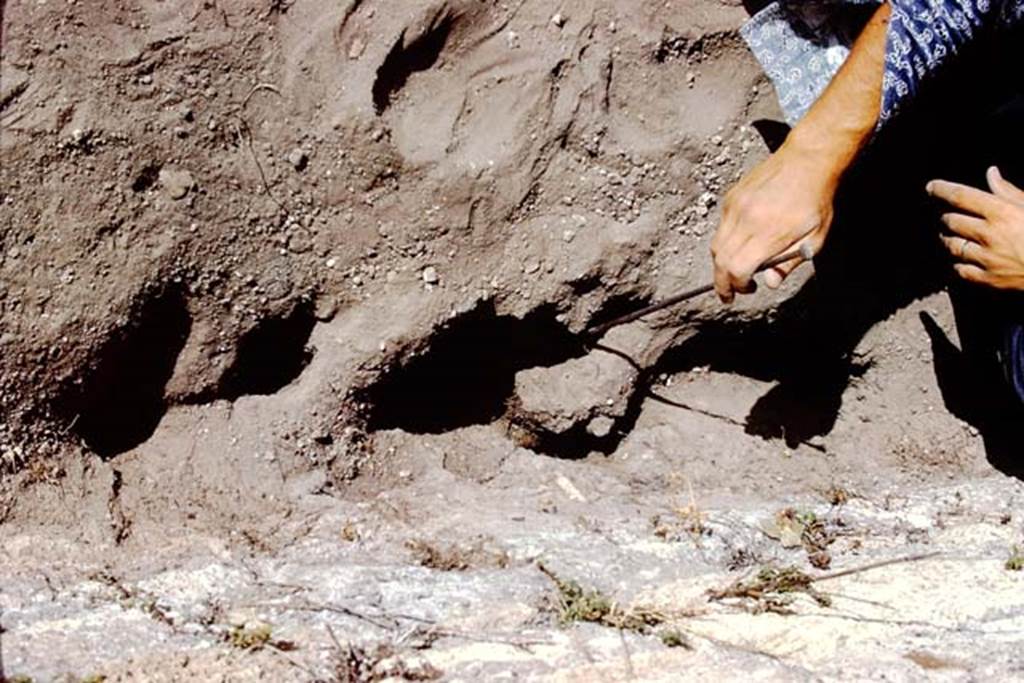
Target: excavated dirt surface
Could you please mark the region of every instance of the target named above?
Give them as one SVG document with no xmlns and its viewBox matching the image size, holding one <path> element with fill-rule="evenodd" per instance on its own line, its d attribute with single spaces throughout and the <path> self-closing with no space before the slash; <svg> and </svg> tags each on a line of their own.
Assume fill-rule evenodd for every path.
<svg viewBox="0 0 1024 683">
<path fill-rule="evenodd" d="M 19 681 L 372 680 L 1012 680 L 1024 677 L 1024 571 L 1014 571 L 1013 546 L 1024 549 L 1020 448 L 1002 414 L 985 408 L 986 387 L 972 394 L 943 280 L 923 259 L 876 253 L 871 269 L 826 254 L 778 293 L 757 293 L 727 311 L 709 298 L 590 339 L 586 327 L 709 278 L 708 246 L 723 191 L 766 152 L 779 116 L 770 87 L 736 33 L 753 4 L 736 0 L 608 1 L 33 0 L 2 3 L 0 144 L 0 677 Z M 839 211 L 869 245 L 906 227 L 892 200 L 864 202 L 854 191 Z M 768 567 L 793 567 L 814 580 L 805 591 L 710 598 Z"/>
</svg>

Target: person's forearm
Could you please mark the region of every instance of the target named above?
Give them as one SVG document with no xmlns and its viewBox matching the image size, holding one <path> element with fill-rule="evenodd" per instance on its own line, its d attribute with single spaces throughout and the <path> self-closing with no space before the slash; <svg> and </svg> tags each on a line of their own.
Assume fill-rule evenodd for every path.
<svg viewBox="0 0 1024 683">
<path fill-rule="evenodd" d="M 770 258 L 795 248 L 808 248 L 815 254 L 822 248 L 832 222 L 834 200 L 841 178 L 875 131 L 881 113 L 890 9 L 887 3 L 877 10 L 856 42 L 845 63 L 821 96 L 791 132 L 780 149 L 748 172 L 724 197 L 721 222 L 711 245 L 715 271 L 715 288 L 721 299 L 728 304 L 736 294 L 752 291 L 752 276 Z M 774 267 L 765 273 L 765 284 L 775 288 L 800 262 L 793 260 Z"/>
<path fill-rule="evenodd" d="M 836 182 L 854 160 L 875 131 L 880 116 L 890 6 L 885 2 L 875 13 L 855 43 L 847 59 L 830 84 L 801 121 L 794 127 L 785 143 L 791 150 L 817 158 L 827 171 L 834 174 Z"/>
</svg>

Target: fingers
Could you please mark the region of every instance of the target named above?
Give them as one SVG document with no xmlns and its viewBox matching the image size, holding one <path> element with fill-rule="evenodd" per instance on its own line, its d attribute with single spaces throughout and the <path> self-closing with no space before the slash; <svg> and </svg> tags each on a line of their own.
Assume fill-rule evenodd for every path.
<svg viewBox="0 0 1024 683">
<path fill-rule="evenodd" d="M 715 290 L 722 302 L 727 304 L 733 301 L 736 293 L 745 294 L 755 292 L 757 286 L 752 277 L 755 269 L 744 266 L 742 261 L 737 258 L 726 260 L 713 254 L 715 267 L 714 274 Z"/>
<path fill-rule="evenodd" d="M 718 234 L 712 244 L 712 255 L 714 266 L 714 280 L 716 292 L 723 303 L 731 303 L 737 293 L 746 294 L 756 291 L 757 285 L 752 278 L 760 263 L 757 259 L 756 247 L 748 241 L 738 245 L 730 241 L 718 240 Z"/>
<path fill-rule="evenodd" d="M 779 288 L 785 279 L 804 262 L 812 260 L 814 255 L 818 250 L 812 243 L 812 239 L 805 239 L 799 246 L 799 257 L 795 255 L 792 259 L 766 270 L 764 274 L 764 284 L 771 289 L 775 289 Z M 792 253 L 792 248 L 786 252 Z"/>
<path fill-rule="evenodd" d="M 929 194 L 945 201 L 955 207 L 980 216 L 996 215 L 1003 206 L 1002 199 L 991 193 L 965 185 L 942 180 L 933 180 L 926 185 L 926 189 Z"/>
<path fill-rule="evenodd" d="M 987 222 L 983 219 L 963 214 L 953 213 L 946 213 L 941 216 L 941 220 L 953 233 L 969 240 L 983 244 L 987 244 Z"/>
<path fill-rule="evenodd" d="M 722 302 L 728 304 L 732 302 L 734 298 L 734 294 L 732 284 L 732 277 L 728 265 L 720 255 L 720 250 L 714 242 L 711 249 L 714 268 L 714 285 L 716 293 Z"/>
<path fill-rule="evenodd" d="M 723 238 L 724 235 L 733 235 L 735 231 L 734 220 L 726 211 L 722 223 L 711 244 L 711 251 L 714 268 L 714 280 L 715 290 L 721 301 L 726 304 L 732 303 L 736 293 L 742 293 L 749 290 L 749 277 L 753 274 L 753 269 L 744 277 L 745 269 L 739 256 L 743 246 L 742 242 L 738 245 L 735 238 Z"/>
<path fill-rule="evenodd" d="M 744 279 L 742 276 L 737 276 L 733 275 L 726 269 L 716 266 L 715 273 L 715 290 L 722 302 L 726 304 L 730 304 L 734 301 L 736 293 L 745 294 L 749 294 L 755 292 L 757 288 L 756 282 L 751 278 Z"/>
<path fill-rule="evenodd" d="M 823 246 L 821 238 L 816 235 L 812 235 L 798 244 L 799 259 L 793 251 L 785 252 L 793 255 L 792 259 L 772 267 L 765 271 L 764 282 L 771 289 L 779 288 L 788 275 L 798 268 L 802 263 L 813 260 L 815 254 Z"/>
<path fill-rule="evenodd" d="M 763 261 L 754 260 L 757 252 L 750 249 L 735 250 L 731 260 L 724 259 L 721 255 L 726 250 L 713 242 L 712 255 L 715 267 L 715 289 L 724 303 L 731 303 L 736 293 L 748 294 L 758 290 L 754 275 L 763 268 Z M 764 270 L 764 284 L 773 290 L 780 287 L 785 278 L 803 263 L 812 260 L 815 254 L 821 247 L 822 238 L 809 237 L 781 252 L 792 257 L 788 260 Z"/>
<path fill-rule="evenodd" d="M 1024 191 L 1014 185 L 1002 177 L 1001 173 L 996 166 L 992 166 L 987 171 L 986 176 L 989 187 L 993 194 L 1009 201 L 1019 204 L 1024 204 Z"/>
<path fill-rule="evenodd" d="M 772 289 L 778 289 L 786 278 L 804 261 L 795 257 L 793 260 L 773 267 L 765 271 L 764 276 L 764 282 L 766 286 Z"/>
<path fill-rule="evenodd" d="M 710 247 L 713 269 L 713 283 L 716 294 L 723 303 L 731 303 L 732 299 L 731 287 L 729 285 L 728 273 L 720 257 L 721 250 L 720 237 L 725 226 L 723 222 L 713 239 Z"/>
<path fill-rule="evenodd" d="M 776 266 L 765 271 L 764 276 L 764 284 L 771 289 L 778 289 L 791 270 L 787 270 L 780 266 Z"/>
<path fill-rule="evenodd" d="M 954 267 L 958 275 L 963 279 L 969 282 L 980 284 L 989 284 L 989 277 L 985 270 L 977 265 L 969 264 L 956 264 Z"/>
<path fill-rule="evenodd" d="M 988 262 L 987 254 L 984 247 L 975 242 L 966 239 L 962 237 L 954 237 L 942 236 L 941 239 L 947 250 L 955 258 L 962 262 L 974 264 L 984 267 Z"/>
<path fill-rule="evenodd" d="M 721 302 L 725 304 L 730 304 L 734 299 L 734 295 L 724 270 L 716 265 L 714 275 L 714 281 L 715 291 Z"/>
</svg>

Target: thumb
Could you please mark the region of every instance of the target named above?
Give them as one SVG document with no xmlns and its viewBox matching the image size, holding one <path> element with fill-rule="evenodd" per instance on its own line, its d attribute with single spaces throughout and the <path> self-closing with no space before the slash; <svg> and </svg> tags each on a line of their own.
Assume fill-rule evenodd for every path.
<svg viewBox="0 0 1024 683">
<path fill-rule="evenodd" d="M 764 284 L 771 289 L 776 289 L 780 287 L 785 279 L 790 274 L 803 263 L 812 259 L 817 250 L 812 244 L 811 239 L 805 239 L 797 245 L 799 245 L 800 256 L 775 266 L 765 271 L 764 276 Z"/>
<path fill-rule="evenodd" d="M 1013 184 L 1006 180 L 996 166 L 991 166 L 987 171 L 986 176 L 990 190 L 996 195 L 1006 200 L 1019 204 L 1024 204 L 1024 192 Z"/>
</svg>

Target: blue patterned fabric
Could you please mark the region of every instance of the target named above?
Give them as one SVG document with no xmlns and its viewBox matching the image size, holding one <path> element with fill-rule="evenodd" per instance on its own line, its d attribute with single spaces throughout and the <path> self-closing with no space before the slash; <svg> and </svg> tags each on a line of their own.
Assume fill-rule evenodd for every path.
<svg viewBox="0 0 1024 683">
<path fill-rule="evenodd" d="M 775 85 L 780 104 L 789 122 L 794 123 L 802 117 L 821 93 L 845 60 L 866 19 L 865 6 L 879 5 L 878 0 L 781 0 L 770 5 L 753 17 L 741 31 L 751 49 Z M 918 90 L 923 81 L 962 47 L 985 31 L 1008 29 L 1024 22 L 1024 0 L 890 0 L 892 15 L 888 31 L 882 105 L 878 127 L 885 125 Z"/>
<path fill-rule="evenodd" d="M 1024 325 L 1017 324 L 1011 327 L 1006 334 L 1001 360 L 1009 383 L 1019 398 L 1024 402 Z"/>
</svg>

